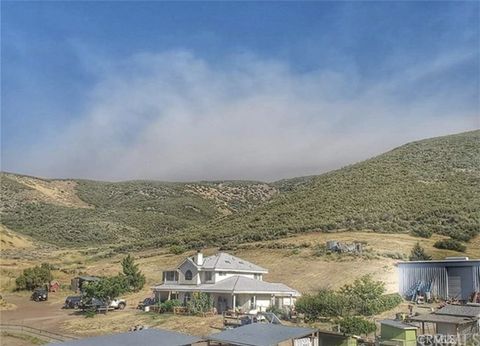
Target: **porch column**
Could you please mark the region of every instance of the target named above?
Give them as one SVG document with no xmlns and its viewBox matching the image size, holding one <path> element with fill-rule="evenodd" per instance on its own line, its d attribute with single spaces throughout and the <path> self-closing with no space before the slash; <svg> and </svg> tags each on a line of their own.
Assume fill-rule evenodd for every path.
<svg viewBox="0 0 480 346">
<path fill-rule="evenodd" d="M 256 309 L 257 308 L 256 299 L 256 295 L 253 295 L 253 305 L 252 309 Z"/>
<path fill-rule="evenodd" d="M 237 295 L 233 294 L 232 301 L 233 301 L 233 305 L 232 307 L 235 311 L 236 303 L 236 296 Z"/>
<path fill-rule="evenodd" d="M 173 292 L 169 291 L 168 294 L 168 299 L 166 300 L 170 301 L 171 299 L 171 293 Z"/>
<path fill-rule="evenodd" d="M 290 307 L 294 306 L 293 305 L 293 298 L 291 294 L 290 295 Z"/>
</svg>

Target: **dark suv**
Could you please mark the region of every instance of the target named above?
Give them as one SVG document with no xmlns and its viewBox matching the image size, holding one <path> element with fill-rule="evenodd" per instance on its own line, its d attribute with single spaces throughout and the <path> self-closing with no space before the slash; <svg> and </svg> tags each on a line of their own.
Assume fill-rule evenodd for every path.
<svg viewBox="0 0 480 346">
<path fill-rule="evenodd" d="M 31 299 L 38 302 L 41 301 L 47 301 L 48 299 L 48 292 L 46 289 L 42 288 L 38 288 L 36 289 L 35 289 L 31 297 Z"/>
<path fill-rule="evenodd" d="M 81 296 L 68 296 L 65 301 L 64 308 L 69 309 L 74 309 L 78 308 L 81 302 Z"/>
</svg>

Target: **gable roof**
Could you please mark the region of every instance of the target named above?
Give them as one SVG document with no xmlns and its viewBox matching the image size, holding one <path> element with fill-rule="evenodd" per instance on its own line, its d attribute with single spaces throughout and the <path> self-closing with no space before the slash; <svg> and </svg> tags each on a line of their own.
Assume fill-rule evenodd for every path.
<svg viewBox="0 0 480 346">
<path fill-rule="evenodd" d="M 236 275 L 212 284 L 189 285 L 175 284 L 163 284 L 155 287 L 152 289 L 159 291 L 178 291 L 193 292 L 197 291 L 206 292 L 231 293 L 254 293 L 259 294 L 263 293 L 268 294 L 282 294 L 295 296 L 300 296 L 299 292 L 281 283 L 272 283 L 237 275 Z"/>
<path fill-rule="evenodd" d="M 203 269 L 218 270 L 223 270 L 253 272 L 268 273 L 268 270 L 252 263 L 237 257 L 223 252 L 218 253 L 218 254 L 204 258 L 204 263 L 199 267 Z"/>
<path fill-rule="evenodd" d="M 193 344 L 202 341 L 200 338 L 176 332 L 157 329 L 144 329 L 144 330 L 96 337 L 92 337 L 83 339 L 64 342 L 60 343 L 50 344 L 48 345 L 77 346 L 128 346 L 132 345 L 143 346 L 184 346 Z"/>
<path fill-rule="evenodd" d="M 278 343 L 292 339 L 304 337 L 316 332 L 318 330 L 308 328 L 290 327 L 272 324 L 255 323 L 213 334 L 212 334 L 206 338 L 210 341 L 215 341 L 223 343 L 229 343 L 233 345 L 254 346 L 264 346 L 277 345 Z"/>
</svg>

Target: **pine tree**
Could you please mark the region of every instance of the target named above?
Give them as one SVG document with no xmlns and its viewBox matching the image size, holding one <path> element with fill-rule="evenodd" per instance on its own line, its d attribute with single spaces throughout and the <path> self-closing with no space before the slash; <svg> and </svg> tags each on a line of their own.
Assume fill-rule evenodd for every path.
<svg viewBox="0 0 480 346">
<path fill-rule="evenodd" d="M 424 248 L 422 247 L 421 246 L 419 242 L 417 242 L 415 246 L 412 249 L 409 258 L 410 261 L 416 261 L 427 260 L 431 260 L 431 256 L 430 256 L 426 253 Z"/>
<path fill-rule="evenodd" d="M 138 264 L 134 264 L 134 259 L 129 253 L 122 261 L 123 274 L 125 278 L 130 291 L 138 291 L 142 289 L 145 283 L 145 277 L 143 273 L 138 269 Z"/>
</svg>

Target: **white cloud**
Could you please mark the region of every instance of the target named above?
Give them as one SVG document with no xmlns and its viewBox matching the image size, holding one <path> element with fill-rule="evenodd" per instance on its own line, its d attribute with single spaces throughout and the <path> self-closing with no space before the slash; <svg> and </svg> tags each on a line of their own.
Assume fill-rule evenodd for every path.
<svg viewBox="0 0 480 346">
<path fill-rule="evenodd" d="M 229 62 L 217 66 L 186 52 L 176 51 L 159 54 L 140 54 L 117 63 L 103 64 L 98 83 L 93 90 L 86 112 L 64 132 L 32 148 L 22 162 L 22 172 L 53 177 L 75 177 L 110 180 L 141 179 L 183 180 L 242 179 L 268 180 L 319 173 L 364 159 L 411 140 L 478 128 L 478 109 L 457 109 L 460 98 L 456 93 L 407 102 L 396 97 L 395 93 L 415 78 L 411 69 L 406 77 L 400 73 L 392 80 L 362 85 L 359 76 L 329 71 L 299 73 L 284 63 L 245 55 L 234 57 Z M 440 73 L 441 63 L 420 78 L 424 79 L 433 73 Z M 455 64 L 448 59 L 447 68 Z"/>
</svg>

